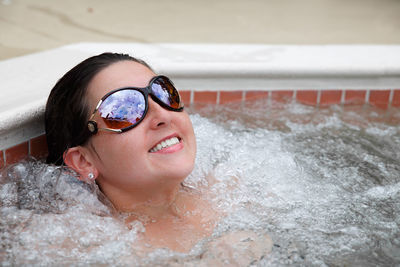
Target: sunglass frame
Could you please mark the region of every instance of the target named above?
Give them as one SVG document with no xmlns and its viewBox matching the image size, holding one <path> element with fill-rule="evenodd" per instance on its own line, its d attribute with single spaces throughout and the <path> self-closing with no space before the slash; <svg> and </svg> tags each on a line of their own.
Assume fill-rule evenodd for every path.
<svg viewBox="0 0 400 267">
<path fill-rule="evenodd" d="M 172 111 L 179 112 L 183 111 L 184 108 L 182 100 L 178 90 L 176 88 L 171 80 L 167 77 L 163 75 L 154 76 L 150 81 L 148 86 L 143 88 L 137 87 L 125 87 L 113 90 L 109 92 L 100 99 L 89 119 L 87 125 L 88 129 L 92 134 L 96 134 L 99 130 L 117 133 L 122 133 L 131 129 L 139 125 L 142 120 L 146 117 L 148 111 L 149 103 L 148 96 L 150 95 L 152 99 L 165 109 Z M 141 118 L 136 123 L 129 126 L 121 129 L 105 128 L 98 128 L 97 123 L 94 119 L 96 113 L 105 99 L 106 99 L 111 95 L 117 92 L 124 90 L 134 90 L 140 92 L 144 97 L 145 105 L 145 109 Z M 160 78 L 169 82 L 176 91 L 178 93 L 180 106 L 179 108 L 174 108 L 166 104 L 155 95 L 152 91 L 152 87 L 154 82 Z"/>
</svg>

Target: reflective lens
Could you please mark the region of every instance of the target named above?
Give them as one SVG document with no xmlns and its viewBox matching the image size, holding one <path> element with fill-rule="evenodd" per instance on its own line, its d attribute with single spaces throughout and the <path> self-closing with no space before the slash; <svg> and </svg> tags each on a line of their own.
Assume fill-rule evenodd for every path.
<svg viewBox="0 0 400 267">
<path fill-rule="evenodd" d="M 160 100 L 167 105 L 173 108 L 177 109 L 181 107 L 181 103 L 179 94 L 175 87 L 172 84 L 167 78 L 163 77 L 160 77 L 153 81 L 153 82 L 151 86 L 151 90 L 154 95 Z"/>
<path fill-rule="evenodd" d="M 152 79 L 149 86 L 144 88 L 128 87 L 114 90 L 105 95 L 99 102 L 88 122 L 88 128 L 91 133 L 96 134 L 98 130 L 103 130 L 117 132 L 123 132 L 133 128 L 141 121 L 142 121 L 148 108 L 148 99 L 149 95 L 159 104 L 163 107 L 169 110 L 178 112 L 183 110 L 183 103 L 182 103 L 178 92 L 170 80 L 164 76 L 157 76 Z M 97 122 L 93 119 L 97 111 L 108 128 L 97 128 Z"/>
<path fill-rule="evenodd" d="M 146 107 L 144 95 L 140 92 L 136 90 L 121 90 L 113 93 L 106 98 L 102 103 L 99 108 L 99 113 L 102 118 L 107 126 L 112 129 L 120 129 L 128 127 L 136 123 L 142 119 Z"/>
</svg>

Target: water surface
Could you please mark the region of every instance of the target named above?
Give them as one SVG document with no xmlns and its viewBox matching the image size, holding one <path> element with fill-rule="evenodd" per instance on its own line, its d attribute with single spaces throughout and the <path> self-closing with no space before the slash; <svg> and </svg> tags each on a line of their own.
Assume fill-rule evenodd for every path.
<svg viewBox="0 0 400 267">
<path fill-rule="evenodd" d="M 211 237 L 201 241 L 187 254 L 178 253 L 165 249 L 158 249 L 146 255 L 139 255 L 136 250 L 138 233 L 144 229 L 140 223 L 133 223 L 130 230 L 112 214 L 111 210 L 98 199 L 98 188 L 78 182 L 69 172 L 31 160 L 15 165 L 2 173 L 0 189 L 0 212 L 1 258 L 3 265 L 38 264 L 50 264 L 163 265 L 191 265 L 206 264 L 209 244 L 228 233 L 242 231 L 254 232 L 260 237 L 257 242 L 263 242 L 263 235 L 269 235 L 274 243 L 271 251 L 253 259 L 250 264 L 262 266 L 296 265 L 301 266 L 357 266 L 400 265 L 400 113 L 395 109 L 384 111 L 366 106 L 316 108 L 293 103 L 289 105 L 257 101 L 248 103 L 213 106 L 197 106 L 188 108 L 196 132 L 198 151 L 195 169 L 184 183 L 195 190 L 203 190 L 207 177 L 214 177 L 216 182 L 208 187 L 213 196 L 212 203 L 227 214 L 218 224 Z M 234 243 L 231 248 L 234 255 L 241 255 Z M 228 263 L 240 263 L 240 259 L 232 256 Z"/>
</svg>

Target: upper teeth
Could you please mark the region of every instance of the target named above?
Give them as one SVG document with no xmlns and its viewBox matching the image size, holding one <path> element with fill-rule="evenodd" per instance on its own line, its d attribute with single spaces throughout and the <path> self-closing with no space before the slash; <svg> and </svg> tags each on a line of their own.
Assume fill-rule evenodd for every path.
<svg viewBox="0 0 400 267">
<path fill-rule="evenodd" d="M 167 139 L 159 143 L 150 150 L 150 152 L 156 152 L 164 148 L 169 147 L 171 146 L 179 143 L 179 139 L 177 137 L 173 137 L 169 139 Z"/>
</svg>

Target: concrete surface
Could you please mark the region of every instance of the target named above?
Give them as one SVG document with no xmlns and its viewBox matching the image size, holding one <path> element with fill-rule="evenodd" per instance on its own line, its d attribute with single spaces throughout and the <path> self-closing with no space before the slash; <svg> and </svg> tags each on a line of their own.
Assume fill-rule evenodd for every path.
<svg viewBox="0 0 400 267">
<path fill-rule="evenodd" d="M 400 82 L 400 45 L 373 46 L 341 45 L 307 46 L 285 45 L 253 45 L 179 44 L 157 43 L 150 44 L 134 43 L 80 43 L 6 60 L 0 61 L 1 96 L 0 101 L 0 150 L 30 139 L 43 133 L 43 114 L 47 96 L 57 80 L 68 70 L 85 58 L 104 51 L 123 52 L 139 56 L 147 61 L 157 72 L 170 76 L 178 88 L 185 90 L 233 90 L 322 89 L 398 89 Z"/>
<path fill-rule="evenodd" d="M 400 44 L 400 0 L 217 0 L 115 0 L 111 1 L 91 0 L 0 0 L 0 60 L 14 57 L 78 42 L 131 42 L 152 43 L 156 42 L 183 43 L 228 43 L 261 44 Z"/>
</svg>

